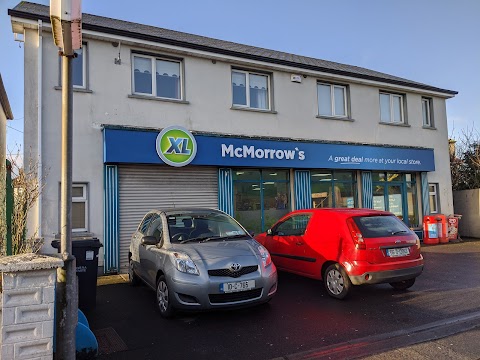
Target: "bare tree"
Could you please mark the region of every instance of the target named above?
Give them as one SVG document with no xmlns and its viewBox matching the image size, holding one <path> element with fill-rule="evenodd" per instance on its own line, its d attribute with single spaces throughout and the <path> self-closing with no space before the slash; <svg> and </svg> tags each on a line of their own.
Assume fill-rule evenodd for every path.
<svg viewBox="0 0 480 360">
<path fill-rule="evenodd" d="M 450 141 L 450 164 L 453 190 L 458 190 L 475 189 L 480 188 L 480 133 L 475 129 L 468 129 L 463 130 L 459 138 L 458 139 Z"/>
<path fill-rule="evenodd" d="M 20 151 L 15 153 L 9 152 L 9 159 L 12 165 L 12 181 L 14 196 L 14 201 L 12 215 L 12 254 L 29 253 L 35 253 L 39 251 L 43 243 L 43 239 L 38 239 L 38 229 L 33 229 L 30 236 L 27 238 L 27 217 L 29 212 L 37 202 L 42 191 L 45 183 L 43 178 L 41 187 L 38 179 L 38 167 L 39 162 L 30 155 L 28 158 L 28 167 L 25 167 L 24 160 L 20 155 Z M 2 255 L 5 255 L 5 246 L 2 246 Z"/>
</svg>

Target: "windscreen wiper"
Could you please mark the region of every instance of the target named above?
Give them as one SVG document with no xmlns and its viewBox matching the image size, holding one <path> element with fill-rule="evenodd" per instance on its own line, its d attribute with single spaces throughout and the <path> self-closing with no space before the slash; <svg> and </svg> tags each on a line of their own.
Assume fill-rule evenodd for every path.
<svg viewBox="0 0 480 360">
<path fill-rule="evenodd" d="M 393 232 L 392 231 L 392 235 L 395 235 L 401 233 L 407 233 L 407 231 L 405 230 L 401 230 Z"/>
<path fill-rule="evenodd" d="M 179 242 L 181 244 L 182 244 L 193 241 L 207 241 L 212 239 L 221 238 L 218 236 L 206 236 L 204 237 L 198 237 L 186 239 Z"/>
</svg>

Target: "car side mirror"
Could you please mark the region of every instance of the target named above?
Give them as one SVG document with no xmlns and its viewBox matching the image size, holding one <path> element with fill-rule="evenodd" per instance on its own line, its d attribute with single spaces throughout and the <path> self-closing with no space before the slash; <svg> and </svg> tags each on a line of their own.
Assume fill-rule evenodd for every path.
<svg viewBox="0 0 480 360">
<path fill-rule="evenodd" d="M 271 235 L 269 236 L 273 235 L 273 233 L 272 229 L 268 229 L 267 231 L 267 235 Z"/>
<path fill-rule="evenodd" d="M 254 237 L 255 234 L 254 231 L 248 231 L 249 235 L 252 237 Z"/>
<path fill-rule="evenodd" d="M 144 236 L 141 241 L 142 244 L 145 245 L 155 245 L 159 242 L 156 237 L 152 236 Z"/>
</svg>

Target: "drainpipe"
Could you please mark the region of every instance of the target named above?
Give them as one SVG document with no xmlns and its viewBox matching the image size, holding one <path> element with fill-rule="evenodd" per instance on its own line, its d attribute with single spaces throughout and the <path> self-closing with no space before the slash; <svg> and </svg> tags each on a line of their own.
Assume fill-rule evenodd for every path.
<svg viewBox="0 0 480 360">
<path fill-rule="evenodd" d="M 43 174 L 42 151 L 42 100 L 43 96 L 42 91 L 42 76 L 43 54 L 43 47 L 42 20 L 38 20 L 38 68 L 38 77 L 37 100 L 38 104 L 37 113 L 37 123 L 38 127 L 37 134 L 38 158 L 38 165 L 37 169 L 39 192 L 40 190 L 38 201 L 38 238 L 42 237 L 42 198 L 43 179 L 42 181 Z"/>
</svg>

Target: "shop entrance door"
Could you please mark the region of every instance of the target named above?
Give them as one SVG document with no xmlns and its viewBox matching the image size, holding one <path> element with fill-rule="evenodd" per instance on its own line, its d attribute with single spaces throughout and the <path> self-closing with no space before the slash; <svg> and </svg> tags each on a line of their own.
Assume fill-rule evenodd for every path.
<svg viewBox="0 0 480 360">
<path fill-rule="evenodd" d="M 372 172 L 373 186 L 373 209 L 390 211 L 405 222 L 409 226 L 418 226 L 418 219 L 417 198 L 415 180 L 415 175 L 410 173 L 380 172 Z"/>
<path fill-rule="evenodd" d="M 374 209 L 379 210 L 389 211 L 393 213 L 398 217 L 403 220 L 405 217 L 404 209 L 404 205 L 405 198 L 403 188 L 403 184 L 392 184 L 382 183 L 380 184 L 374 184 L 373 195 L 373 203 Z"/>
</svg>

